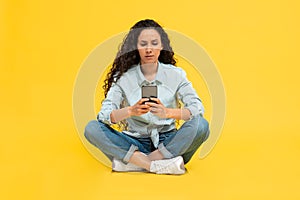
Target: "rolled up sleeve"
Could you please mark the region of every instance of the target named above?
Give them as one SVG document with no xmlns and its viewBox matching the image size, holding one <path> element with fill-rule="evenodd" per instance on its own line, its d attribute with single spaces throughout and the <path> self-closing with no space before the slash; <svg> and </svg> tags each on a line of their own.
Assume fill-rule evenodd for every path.
<svg viewBox="0 0 300 200">
<path fill-rule="evenodd" d="M 102 106 L 100 111 L 97 116 L 97 120 L 110 125 L 112 124 L 110 116 L 112 111 L 120 108 L 120 105 L 123 100 L 123 95 L 122 90 L 119 85 L 115 84 L 113 84 L 107 94 L 107 96 L 102 103 Z"/>
<path fill-rule="evenodd" d="M 182 69 L 181 77 L 181 81 L 178 88 L 177 94 L 180 101 L 184 104 L 184 108 L 187 108 L 191 113 L 191 118 L 199 114 L 203 116 L 204 112 L 204 108 L 201 100 L 193 87 L 191 82 L 187 79 L 186 74 Z"/>
</svg>

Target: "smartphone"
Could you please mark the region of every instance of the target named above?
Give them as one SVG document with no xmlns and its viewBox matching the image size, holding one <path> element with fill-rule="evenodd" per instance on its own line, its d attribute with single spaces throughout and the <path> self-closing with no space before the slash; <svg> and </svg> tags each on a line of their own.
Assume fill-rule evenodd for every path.
<svg viewBox="0 0 300 200">
<path fill-rule="evenodd" d="M 157 103 L 154 101 L 149 99 L 152 97 L 153 98 L 157 98 L 157 86 L 142 86 L 142 98 L 150 98 L 148 99 L 150 100 L 145 102 L 150 102 Z"/>
</svg>

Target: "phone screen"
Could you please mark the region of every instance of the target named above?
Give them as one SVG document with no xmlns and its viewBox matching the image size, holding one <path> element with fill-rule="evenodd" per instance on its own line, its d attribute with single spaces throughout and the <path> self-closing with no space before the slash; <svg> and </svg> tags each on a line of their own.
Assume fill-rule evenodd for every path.
<svg viewBox="0 0 300 200">
<path fill-rule="evenodd" d="M 142 86 L 142 98 L 150 98 L 150 97 L 157 98 L 157 86 Z M 153 101 L 152 101 L 149 99 L 149 102 L 152 102 L 157 103 Z"/>
</svg>

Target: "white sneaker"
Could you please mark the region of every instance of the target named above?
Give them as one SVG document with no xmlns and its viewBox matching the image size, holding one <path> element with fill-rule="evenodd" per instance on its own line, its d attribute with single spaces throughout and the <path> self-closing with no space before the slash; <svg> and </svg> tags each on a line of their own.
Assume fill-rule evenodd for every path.
<svg viewBox="0 0 300 200">
<path fill-rule="evenodd" d="M 151 162 L 150 171 L 151 172 L 158 174 L 184 174 L 185 172 L 184 164 L 183 159 L 181 156 L 177 156 L 177 157 L 170 159 L 159 160 L 153 161 Z"/>
<path fill-rule="evenodd" d="M 113 171 L 122 172 L 143 172 L 147 171 L 146 169 L 142 168 L 131 163 L 126 164 L 120 160 L 113 158 L 112 165 L 112 169 Z"/>
</svg>

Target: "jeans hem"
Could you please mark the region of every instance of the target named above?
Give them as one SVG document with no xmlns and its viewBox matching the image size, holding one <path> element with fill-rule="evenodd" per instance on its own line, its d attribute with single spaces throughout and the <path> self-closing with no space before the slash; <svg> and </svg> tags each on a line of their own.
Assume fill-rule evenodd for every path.
<svg viewBox="0 0 300 200">
<path fill-rule="evenodd" d="M 138 150 L 138 147 L 134 145 L 131 145 L 128 151 L 123 159 L 124 162 L 127 163 L 129 162 L 129 160 L 135 151 Z"/>
<path fill-rule="evenodd" d="M 161 143 L 158 145 L 158 149 L 164 157 L 165 158 L 172 158 L 175 156 L 167 150 L 163 143 Z"/>
</svg>

